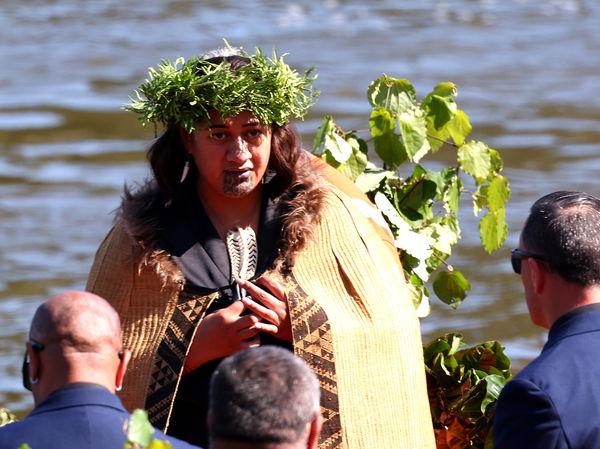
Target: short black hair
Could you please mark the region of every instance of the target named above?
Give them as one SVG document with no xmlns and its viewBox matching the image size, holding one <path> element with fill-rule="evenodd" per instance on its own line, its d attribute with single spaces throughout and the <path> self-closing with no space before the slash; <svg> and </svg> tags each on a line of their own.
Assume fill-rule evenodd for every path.
<svg viewBox="0 0 600 449">
<path fill-rule="evenodd" d="M 546 262 L 542 262 L 548 269 L 558 274 L 565 280 L 584 286 L 600 284 L 600 199 L 592 195 L 583 192 L 569 191 L 557 191 L 538 199 L 533 205 L 521 235 L 522 244 L 526 250 L 545 256 Z"/>
<path fill-rule="evenodd" d="M 223 360 L 211 378 L 209 402 L 209 413 L 211 417 L 209 432 L 211 439 L 237 441 L 257 444 L 278 443 L 297 443 L 306 433 L 307 425 L 319 414 L 319 404 L 320 390 L 316 376 L 307 364 L 288 350 L 277 346 L 262 346 L 237 353 Z"/>
</svg>

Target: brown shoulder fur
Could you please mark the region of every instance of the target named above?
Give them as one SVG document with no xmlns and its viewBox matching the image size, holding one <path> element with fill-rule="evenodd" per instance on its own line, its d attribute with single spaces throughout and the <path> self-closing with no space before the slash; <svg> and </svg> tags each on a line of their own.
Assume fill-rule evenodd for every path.
<svg viewBox="0 0 600 449">
<path fill-rule="evenodd" d="M 282 221 L 282 236 L 275 265 L 284 273 L 289 273 L 294 264 L 296 256 L 312 238 L 314 227 L 318 222 L 326 201 L 327 191 L 323 178 L 314 171 L 310 158 L 307 154 L 303 154 L 297 164 L 292 184 L 281 196 L 283 214 Z M 159 214 L 167 206 L 155 182 L 148 181 L 135 191 L 125 187 L 121 206 L 118 210 L 116 220 L 121 222 L 125 230 L 138 245 L 138 271 L 147 266 L 156 271 L 165 285 L 168 282 L 183 282 L 183 275 L 168 253 L 160 247 L 159 226 Z"/>
</svg>

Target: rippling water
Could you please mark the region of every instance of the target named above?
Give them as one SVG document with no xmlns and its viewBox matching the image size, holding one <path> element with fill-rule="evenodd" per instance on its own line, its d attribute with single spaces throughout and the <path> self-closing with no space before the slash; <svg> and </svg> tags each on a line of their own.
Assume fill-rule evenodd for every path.
<svg viewBox="0 0 600 449">
<path fill-rule="evenodd" d="M 423 95 L 439 81 L 452 80 L 460 86 L 459 105 L 471 115 L 476 137 L 501 150 L 513 192 L 508 211 L 510 234 L 505 248 L 489 258 L 478 245 L 477 224 L 465 204 L 463 241 L 452 261 L 472 280 L 472 294 L 457 313 L 435 303 L 432 315 L 421 322 L 425 340 L 450 330 L 461 329 L 469 343 L 500 338 L 518 368 L 536 355 L 546 334 L 529 323 L 519 279 L 510 272 L 507 249 L 517 244 L 519 228 L 532 202 L 543 194 L 563 188 L 599 193 L 596 176 L 600 166 L 600 36 L 596 31 L 600 18 L 600 5 L 595 0 L 511 0 L 385 1 L 216 1 L 64 1 L 0 0 L 0 313 L 0 403 L 23 414 L 32 404 L 20 385 L 19 370 L 27 328 L 35 307 L 50 295 L 68 289 L 82 289 L 95 251 L 111 222 L 110 212 L 116 207 L 124 184 L 141 180 L 147 173 L 143 153 L 154 132 L 138 126 L 134 117 L 119 109 L 152 66 L 162 58 L 188 57 L 219 45 L 226 36 L 232 44 L 290 53 L 286 60 L 299 69 L 316 66 L 321 98 L 306 121 L 298 125 L 308 145 L 323 115 L 332 113 L 345 129 L 365 129 L 369 107 L 364 95 L 368 84 L 382 73 L 410 79 Z"/>
</svg>

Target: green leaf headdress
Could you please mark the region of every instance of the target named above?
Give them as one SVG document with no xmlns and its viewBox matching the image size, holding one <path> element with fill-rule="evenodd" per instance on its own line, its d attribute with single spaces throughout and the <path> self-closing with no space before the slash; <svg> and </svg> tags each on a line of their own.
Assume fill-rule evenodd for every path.
<svg viewBox="0 0 600 449">
<path fill-rule="evenodd" d="M 283 125 L 292 119 L 302 119 L 310 106 L 314 103 L 319 93 L 313 89 L 312 83 L 317 76 L 311 76 L 312 68 L 301 75 L 284 62 L 283 56 L 279 56 L 274 52 L 271 58 L 266 57 L 260 48 L 256 48 L 256 53 L 252 55 L 228 46 L 227 53 L 211 52 L 204 56 L 192 58 L 186 61 L 181 57 L 174 61 L 163 60 L 156 68 L 149 68 L 148 77 L 135 92 L 137 99 L 132 99 L 124 108 L 139 114 L 139 119 L 143 125 L 161 123 L 165 125 L 178 124 L 191 133 L 198 122 L 209 118 L 209 111 L 214 110 L 218 111 L 222 117 L 229 117 L 246 110 L 250 111 L 259 119 L 261 123 Z M 249 64 L 235 69 L 226 60 L 218 64 L 212 63 L 207 60 L 217 56 L 225 57 L 236 55 L 249 59 Z"/>
</svg>

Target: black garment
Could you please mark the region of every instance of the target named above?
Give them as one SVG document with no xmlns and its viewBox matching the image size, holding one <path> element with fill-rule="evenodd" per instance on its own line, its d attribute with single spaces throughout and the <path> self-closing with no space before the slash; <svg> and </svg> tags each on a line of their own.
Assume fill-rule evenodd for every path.
<svg viewBox="0 0 600 449">
<path fill-rule="evenodd" d="M 229 258 L 226 245 L 220 237 L 204 210 L 198 196 L 193 192 L 189 192 L 185 199 L 167 209 L 168 213 L 161 217 L 161 233 L 164 248 L 172 255 L 186 278 L 186 283 L 183 294 L 203 296 L 219 290 L 219 296 L 208 309 L 207 314 L 226 307 L 239 298 L 239 290 L 231 278 Z M 206 423 L 208 408 L 208 396 L 210 377 L 222 359 L 211 361 L 182 377 L 175 400 L 167 434 L 206 447 L 208 443 L 208 433 Z M 258 254 L 256 277 L 272 266 L 277 253 L 277 244 L 281 237 L 281 212 L 277 198 L 273 198 L 268 183 L 263 186 L 263 196 L 257 240 Z M 292 348 L 291 344 L 278 339 L 269 334 L 261 334 L 261 344 L 272 344 Z"/>
</svg>

